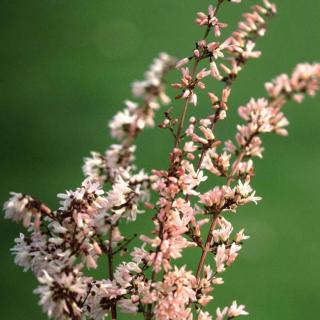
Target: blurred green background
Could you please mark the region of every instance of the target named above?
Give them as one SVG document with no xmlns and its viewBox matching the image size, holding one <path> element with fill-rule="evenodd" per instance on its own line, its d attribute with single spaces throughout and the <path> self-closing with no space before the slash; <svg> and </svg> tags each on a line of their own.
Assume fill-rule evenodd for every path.
<svg viewBox="0 0 320 320">
<path fill-rule="evenodd" d="M 53 207 L 57 208 L 56 193 L 79 186 L 83 177 L 81 172 L 82 158 L 92 150 L 104 151 L 111 141 L 106 128 L 107 122 L 115 112 L 123 107 L 123 100 L 130 97 L 130 82 L 140 78 L 153 58 L 162 50 L 182 58 L 191 53 L 194 41 L 201 37 L 204 31 L 194 24 L 195 12 L 206 8 L 211 1 L 179 0 L 77 0 L 2 0 L 0 4 L 1 42 L 0 59 L 2 66 L 1 70 L 0 99 L 1 115 L 0 119 L 1 175 L 0 199 L 2 203 L 7 199 L 9 191 L 19 191 L 35 195 Z M 307 100 L 301 107 L 290 103 L 286 109 L 291 125 L 289 138 L 269 136 L 264 140 L 266 149 L 263 161 L 257 161 L 257 178 L 253 184 L 264 199 L 259 206 L 244 207 L 232 218 L 237 228 L 245 227 L 251 238 L 245 245 L 237 263 L 224 274 L 225 285 L 215 291 L 215 299 L 211 305 L 211 310 L 230 303 L 234 298 L 246 305 L 250 313 L 249 319 L 317 319 L 320 296 L 319 204 L 320 158 L 319 98 Z M 251 96 L 258 97 L 264 94 L 263 83 L 279 73 L 290 71 L 300 61 L 315 61 L 320 58 L 319 34 L 320 30 L 320 2 L 316 0 L 278 1 L 279 15 L 272 21 L 267 36 L 258 42 L 258 48 L 264 51 L 260 60 L 251 61 L 240 76 L 234 87 L 229 121 L 225 121 L 219 129 L 221 136 L 234 135 L 237 118 L 236 107 L 246 102 Z M 45 319 L 32 291 L 37 286 L 33 276 L 14 265 L 9 249 L 22 228 L 2 218 L 0 235 L 2 244 L 0 273 L 1 319 Z M 168 162 L 166 153 L 171 145 L 169 134 L 158 129 L 142 135 L 138 140 L 137 164 L 142 168 L 165 168 Z M 242 12 L 257 1 L 246 0 L 240 5 L 225 4 L 220 14 L 222 21 L 231 22 L 225 34 L 232 31 Z M 197 114 L 206 114 L 208 101 L 200 98 L 199 107 L 190 109 Z M 135 228 L 139 230 L 145 229 L 150 216 L 140 216 Z M 188 254 L 187 263 L 195 263 L 194 257 Z M 98 276 L 102 277 L 105 271 L 98 271 Z M 131 319 L 129 315 L 120 319 Z M 181 104 L 175 103 L 177 110 Z"/>
</svg>

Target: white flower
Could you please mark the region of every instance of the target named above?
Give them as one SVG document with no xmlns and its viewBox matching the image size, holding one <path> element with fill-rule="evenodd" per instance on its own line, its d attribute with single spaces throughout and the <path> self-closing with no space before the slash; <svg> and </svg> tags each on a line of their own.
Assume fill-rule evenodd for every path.
<svg viewBox="0 0 320 320">
<path fill-rule="evenodd" d="M 207 312 L 200 311 L 199 316 L 198 314 L 198 319 L 196 320 L 212 320 L 212 319 L 211 315 Z"/>
<path fill-rule="evenodd" d="M 230 318 L 237 317 L 243 315 L 247 315 L 249 314 L 246 310 L 245 312 L 245 307 L 244 305 L 240 305 L 238 306 L 236 301 L 233 301 L 233 302 L 228 311 L 228 317 Z"/>
<path fill-rule="evenodd" d="M 228 307 L 225 307 L 225 308 L 221 310 L 220 308 L 217 308 L 216 313 L 216 320 L 223 320 L 226 315 L 228 311 Z"/>
<path fill-rule="evenodd" d="M 26 228 L 30 225 L 33 212 L 32 212 L 31 208 L 27 206 L 34 201 L 30 196 L 24 195 L 20 193 L 11 192 L 11 196 L 7 202 L 6 201 L 4 205 L 5 217 L 6 219 L 10 219 L 16 222 L 24 221 L 23 222 L 23 224 Z"/>
<path fill-rule="evenodd" d="M 118 301 L 118 305 L 122 312 L 125 313 L 133 314 L 137 313 L 138 309 L 138 305 L 137 303 L 133 303 L 131 299 L 122 299 Z"/>
</svg>

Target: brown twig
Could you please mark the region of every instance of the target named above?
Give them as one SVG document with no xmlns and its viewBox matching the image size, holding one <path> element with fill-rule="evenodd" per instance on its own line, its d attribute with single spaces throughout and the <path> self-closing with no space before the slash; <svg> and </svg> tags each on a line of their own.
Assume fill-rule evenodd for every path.
<svg viewBox="0 0 320 320">
<path fill-rule="evenodd" d="M 107 253 L 108 261 L 109 279 L 112 281 L 114 279 L 113 266 L 113 254 L 112 247 L 113 227 L 114 226 L 110 225 L 109 236 L 108 251 Z M 116 320 L 117 318 L 117 314 L 116 305 L 113 301 L 111 304 L 111 312 L 112 320 Z"/>
</svg>

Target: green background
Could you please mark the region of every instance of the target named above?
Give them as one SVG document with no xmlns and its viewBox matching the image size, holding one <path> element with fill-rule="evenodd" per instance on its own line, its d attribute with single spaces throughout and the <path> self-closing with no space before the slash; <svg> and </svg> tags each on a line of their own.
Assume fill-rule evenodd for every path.
<svg viewBox="0 0 320 320">
<path fill-rule="evenodd" d="M 130 81 L 140 78 L 154 56 L 162 50 L 182 58 L 191 53 L 194 41 L 201 37 L 203 30 L 194 24 L 195 12 L 206 8 L 210 1 L 180 0 L 77 0 L 4 0 L 0 2 L 1 43 L 0 104 L 1 110 L 0 201 L 6 201 L 9 191 L 19 191 L 35 195 L 53 207 L 57 208 L 56 193 L 79 186 L 83 177 L 81 172 L 82 158 L 92 150 L 104 151 L 111 141 L 105 125 L 115 112 L 123 107 L 123 100 L 130 97 Z M 245 206 L 232 218 L 237 228 L 245 227 L 251 238 L 245 245 L 237 262 L 224 274 L 225 285 L 216 289 L 211 309 L 231 303 L 234 298 L 246 305 L 250 313 L 249 319 L 317 319 L 319 315 L 320 284 L 319 215 L 320 147 L 319 98 L 307 100 L 301 107 L 290 103 L 286 109 L 291 125 L 289 138 L 271 136 L 266 138 L 264 160 L 257 162 L 255 188 L 264 199 L 259 206 Z M 264 94 L 263 83 L 279 73 L 290 71 L 300 61 L 316 61 L 319 57 L 320 1 L 278 0 L 279 15 L 272 21 L 267 36 L 259 41 L 258 46 L 264 53 L 259 60 L 251 61 L 240 76 L 234 87 L 229 120 L 219 126 L 218 136 L 234 135 L 237 120 L 236 107 L 246 102 L 251 96 L 258 97 Z M 46 319 L 37 305 L 38 298 L 31 293 L 37 284 L 31 274 L 14 265 L 9 249 L 22 228 L 2 218 L 0 227 L 1 251 L 0 286 L 1 319 Z M 167 168 L 167 154 L 171 144 L 168 133 L 157 129 L 143 134 L 138 140 L 137 164 L 141 167 Z M 225 4 L 221 11 L 221 20 L 231 23 L 224 35 L 233 29 L 242 12 L 257 1 L 246 0 L 240 5 Z M 140 216 L 134 228 L 140 231 L 150 226 L 150 215 Z M 190 109 L 197 114 L 207 114 L 208 102 L 200 97 L 199 107 Z M 196 258 L 188 252 L 187 263 L 195 265 Z M 100 270 L 97 275 L 102 277 L 106 271 Z M 174 103 L 178 111 L 182 103 Z M 131 319 L 127 316 L 120 319 Z"/>
</svg>

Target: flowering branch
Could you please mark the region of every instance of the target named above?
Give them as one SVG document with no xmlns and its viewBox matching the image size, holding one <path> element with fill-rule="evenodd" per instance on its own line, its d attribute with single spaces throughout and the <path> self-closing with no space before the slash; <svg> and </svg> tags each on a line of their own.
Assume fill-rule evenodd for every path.
<svg viewBox="0 0 320 320">
<path fill-rule="evenodd" d="M 205 308 L 213 298 L 212 292 L 215 287 L 224 283 L 221 274 L 234 263 L 245 240 L 249 238 L 242 229 L 236 233 L 227 217 L 229 212 L 236 212 L 238 207 L 261 201 L 251 185 L 254 174 L 254 157 L 262 157 L 263 150 L 261 137 L 265 132 L 286 136 L 288 122 L 281 109 L 290 100 L 301 103 L 306 96 L 314 96 L 319 89 L 320 75 L 320 64 L 299 64 L 290 77 L 284 74 L 265 84 L 267 98 L 252 99 L 244 106 L 238 107 L 238 113 L 244 124 L 237 125 L 235 141 L 218 139 L 215 132 L 217 125 L 227 117 L 232 86 L 249 59 L 258 58 L 262 53 L 255 49 L 257 39 L 265 35 L 268 22 L 276 13 L 276 6 L 267 0 L 263 0 L 263 6 L 254 5 L 250 13 L 245 13 L 236 30 L 222 42 L 218 41 L 227 25 L 219 20 L 218 13 L 225 0 L 218 0 L 216 6 L 209 6 L 208 13 L 197 12 L 196 24 L 206 27 L 204 37 L 198 41 L 191 55 L 178 61 L 164 53 L 154 60 L 143 81 L 133 82 L 133 95 L 142 102 L 126 101 L 126 108 L 116 114 L 109 124 L 111 135 L 119 142 L 110 146 L 103 155 L 94 151 L 85 161 L 83 169 L 86 178 L 80 188 L 57 195 L 61 200 L 59 209 L 54 212 L 36 198 L 14 192 L 4 206 L 6 218 L 22 223 L 27 229 L 27 235 L 21 234 L 12 250 L 16 264 L 34 273 L 40 284 L 34 292 L 40 295 L 40 303 L 48 316 L 58 319 L 90 319 L 101 320 L 110 314 L 112 319 L 117 319 L 118 311 L 131 314 L 139 312 L 148 320 L 192 320 L 212 320 L 213 318 Z M 164 77 L 175 67 L 182 72 L 181 82 L 170 85 L 179 91 L 175 99 L 184 101 L 179 120 L 172 116 L 172 107 L 164 113 L 165 118 L 158 128 L 170 130 L 173 137 L 173 148 L 170 153 L 168 169 L 155 169 L 149 174 L 142 170 L 138 171 L 134 165 L 135 139 L 145 128 L 154 127 L 154 115 L 161 105 L 172 102 L 165 91 Z M 131 251 L 129 261 L 114 265 L 114 256 L 125 251 L 137 235 L 124 237 L 121 232 L 121 222 L 132 222 L 146 210 L 155 213 L 153 218 L 154 228 L 149 235 L 138 235 L 142 244 Z M 198 90 L 205 90 L 208 76 L 223 84 L 222 93 L 208 91 L 208 101 L 200 103 L 210 107 L 207 117 L 198 119 L 188 115 L 190 105 L 198 105 Z M 235 301 L 228 307 L 216 309 L 215 320 L 225 320 L 248 314 L 244 306 Z M 175 260 L 184 258 L 185 248 L 200 248 L 201 256 L 195 273 L 186 265 L 178 267 Z M 98 267 L 101 254 L 107 255 L 108 279 L 97 280 L 86 275 L 86 269 Z M 199 192 L 199 187 L 210 174 L 221 177 L 222 185 L 209 186 L 208 192 Z M 206 224 L 210 231 L 203 237 L 203 228 Z M 205 69 L 197 70 L 200 62 L 206 63 Z M 207 257 L 213 256 L 214 268 Z M 242 0 L 227 0 L 238 4 Z M 192 62 L 191 72 L 187 66 Z"/>
</svg>

